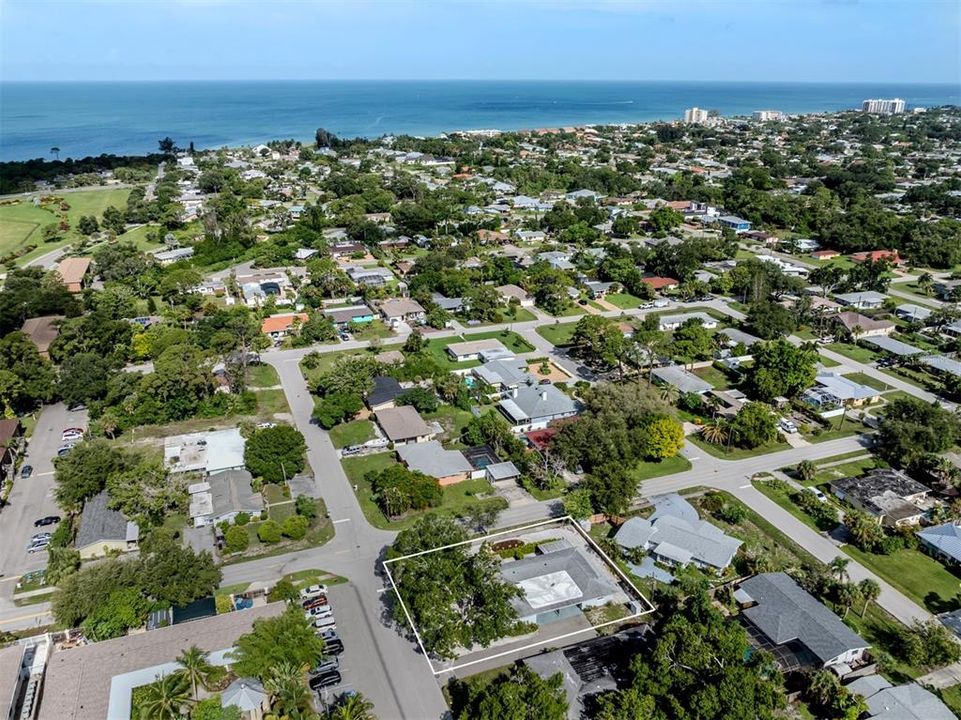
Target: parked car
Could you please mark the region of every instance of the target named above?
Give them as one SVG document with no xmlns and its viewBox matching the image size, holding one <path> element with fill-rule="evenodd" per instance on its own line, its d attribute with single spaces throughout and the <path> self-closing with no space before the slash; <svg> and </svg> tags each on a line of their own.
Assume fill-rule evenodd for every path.
<svg viewBox="0 0 961 720">
<path fill-rule="evenodd" d="M 22 466 L 20 476 L 25 479 L 30 477 L 33 471 L 32 465 L 27 464 Z"/>
<path fill-rule="evenodd" d="M 49 544 L 49 539 L 43 541 L 33 542 L 27 547 L 27 552 L 30 553 L 46 550 Z"/>
<path fill-rule="evenodd" d="M 329 601 L 326 596 L 321 595 L 303 602 L 302 605 L 305 610 L 310 610 L 314 608 L 328 605 Z"/>
<path fill-rule="evenodd" d="M 327 590 L 327 586 L 322 584 L 315 584 L 301 590 L 300 595 L 301 599 L 311 599 L 322 594 L 326 596 Z"/>
<path fill-rule="evenodd" d="M 328 615 L 328 616 L 315 619 L 314 622 L 314 627 L 323 629 L 332 628 L 330 629 L 336 628 L 336 623 L 335 619 L 332 614 Z"/>
<path fill-rule="evenodd" d="M 341 332 L 339 335 L 341 341 L 342 341 L 346 342 L 351 340 L 351 336 L 349 333 L 345 332 Z"/>
<path fill-rule="evenodd" d="M 62 457 L 68 454 L 72 449 L 73 445 L 65 445 L 58 448 L 57 453 L 58 457 Z"/>
<path fill-rule="evenodd" d="M 49 540 L 52 536 L 52 534 L 48 532 L 41 532 L 43 533 L 38 533 L 32 536 L 31 540 L 34 542 L 45 540 Z"/>
<path fill-rule="evenodd" d="M 328 673 L 333 670 L 337 670 L 339 667 L 339 662 L 336 657 L 331 657 L 325 659 L 316 666 L 310 670 L 308 674 L 311 676 L 319 675 Z"/>
<path fill-rule="evenodd" d="M 51 515 L 40 518 L 34 522 L 34 527 L 41 527 L 57 523 L 61 520 L 60 516 L 56 515 Z"/>
<path fill-rule="evenodd" d="M 785 432 L 790 434 L 794 434 L 798 432 L 798 429 L 795 423 L 791 419 L 787 418 L 779 418 L 778 423 L 779 427 Z"/>
<path fill-rule="evenodd" d="M 66 442 L 70 440 L 79 440 L 83 439 L 85 433 L 83 429 L 79 428 L 68 428 L 63 431 L 62 436 L 62 440 Z"/>
<path fill-rule="evenodd" d="M 320 606 L 305 611 L 305 616 L 307 619 L 327 617 L 333 614 L 332 608 L 328 605 Z"/>
<path fill-rule="evenodd" d="M 277 424 L 273 422 L 262 422 L 257 425 L 257 429 L 267 429 L 276 427 Z"/>
<path fill-rule="evenodd" d="M 827 502 L 827 498 L 825 494 L 819 489 L 815 487 L 808 487 L 804 489 L 810 493 L 814 495 L 817 500 L 821 502 Z"/>
<path fill-rule="evenodd" d="M 309 687 L 311 690 L 315 690 L 336 685 L 342 681 L 341 675 L 338 670 L 332 670 L 323 674 L 311 677 L 308 682 Z"/>
<path fill-rule="evenodd" d="M 344 650 L 344 646 L 341 640 L 338 637 L 337 639 L 325 640 L 324 652 L 333 655 L 340 655 Z"/>
</svg>

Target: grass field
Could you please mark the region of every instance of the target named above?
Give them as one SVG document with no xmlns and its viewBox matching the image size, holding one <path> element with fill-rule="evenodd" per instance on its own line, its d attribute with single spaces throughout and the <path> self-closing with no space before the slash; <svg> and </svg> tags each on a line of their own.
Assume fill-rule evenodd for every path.
<svg viewBox="0 0 961 720">
<path fill-rule="evenodd" d="M 931 557 L 917 550 L 903 549 L 889 555 L 866 553 L 850 545 L 844 545 L 842 550 L 863 565 L 874 572 L 919 605 L 934 613 L 938 613 L 955 609 L 959 606 L 958 597 L 960 579 Z"/>
<path fill-rule="evenodd" d="M 276 370 L 272 365 L 265 364 L 247 366 L 247 379 L 248 385 L 252 388 L 269 388 L 281 384 Z"/>
<path fill-rule="evenodd" d="M 358 420 L 351 422 L 335 426 L 329 432 L 330 438 L 335 448 L 340 448 L 362 444 L 375 437 L 375 433 L 373 425 L 369 420 Z"/>
<path fill-rule="evenodd" d="M 875 361 L 880 357 L 879 354 L 866 348 L 848 343 L 831 343 L 825 346 L 825 347 L 854 361 L 867 364 Z"/>
<path fill-rule="evenodd" d="M 850 380 L 872 388 L 882 392 L 893 389 L 891 386 L 873 377 L 861 372 L 855 372 L 843 376 Z"/>
<path fill-rule="evenodd" d="M 569 345 L 576 326 L 576 322 L 570 322 L 537 326 L 536 332 L 554 345 L 561 347 Z"/>
<path fill-rule="evenodd" d="M 93 215 L 100 219 L 105 208 L 112 205 L 124 209 L 130 189 L 104 188 L 65 193 L 52 193 L 66 202 L 70 207 L 64 214 L 71 227 L 55 242 L 45 243 L 40 239 L 43 226 L 59 222 L 62 214 L 56 204 L 49 204 L 45 207 L 35 206 L 32 201 L 33 196 L 22 197 L 20 203 L 0 206 L 0 257 L 17 252 L 29 245 L 37 245 L 36 249 L 22 256 L 19 261 L 25 261 L 54 250 L 80 238 L 76 228 L 80 216 Z"/>
<path fill-rule="evenodd" d="M 606 295 L 604 299 L 611 304 L 622 309 L 633 309 L 638 307 L 645 302 L 639 298 L 628 293 L 613 293 Z"/>
<path fill-rule="evenodd" d="M 413 512 L 397 520 L 387 518 L 376 503 L 369 483 L 365 477 L 368 472 L 379 471 L 396 463 L 392 453 L 379 453 L 361 457 L 343 459 L 342 465 L 351 483 L 357 487 L 356 493 L 363 512 L 370 523 L 380 529 L 400 530 L 410 526 L 419 516 L 428 513 L 450 516 L 464 516 L 475 506 L 493 506 L 501 509 L 506 507 L 506 501 L 498 496 L 480 498 L 476 495 L 492 493 L 492 488 L 489 482 L 483 479 L 465 481 L 444 487 L 441 505 L 428 511 Z"/>
<path fill-rule="evenodd" d="M 692 466 L 689 460 L 680 454 L 657 462 L 643 461 L 637 464 L 632 473 L 635 478 L 640 481 L 672 474 L 683 472 L 689 470 Z"/>
<path fill-rule="evenodd" d="M 256 390 L 258 414 L 263 415 L 271 416 L 275 414 L 289 413 L 290 409 L 283 389 Z"/>
<path fill-rule="evenodd" d="M 747 449 L 735 447 L 728 449 L 706 441 L 696 434 L 688 436 L 687 440 L 715 457 L 727 460 L 740 460 L 790 448 L 778 435 L 779 440 L 753 449 Z"/>
<path fill-rule="evenodd" d="M 716 389 L 728 389 L 731 385 L 731 379 L 723 372 L 712 366 L 694 369 L 693 374 L 710 383 Z"/>
<path fill-rule="evenodd" d="M 138 249 L 145 251 L 154 250 L 163 247 L 163 243 L 159 242 L 155 242 L 147 239 L 147 233 L 153 231 L 159 231 L 161 238 L 166 231 L 157 225 L 144 225 L 130 230 L 117 237 L 118 242 L 131 242 L 135 244 Z"/>
<path fill-rule="evenodd" d="M 361 357 L 370 355 L 366 350 L 343 350 L 318 354 L 316 367 L 308 368 L 303 360 L 300 362 L 300 368 L 309 385 L 312 387 L 322 375 L 328 373 L 334 366 L 340 360 L 351 357 Z"/>
</svg>

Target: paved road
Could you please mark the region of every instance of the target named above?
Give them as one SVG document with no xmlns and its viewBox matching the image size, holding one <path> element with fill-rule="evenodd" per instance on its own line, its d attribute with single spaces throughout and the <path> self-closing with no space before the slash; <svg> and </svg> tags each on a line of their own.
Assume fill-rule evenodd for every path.
<svg viewBox="0 0 961 720">
<path fill-rule="evenodd" d="M 52 496 L 54 484 L 53 461 L 58 448 L 62 446 L 61 433 L 67 427 L 87 427 L 86 411 L 69 412 L 62 403 L 44 407 L 30 440 L 24 462 L 33 466 L 33 475 L 26 479 L 16 478 L 7 506 L 3 508 L 0 526 L 0 576 L 0 611 L 3 611 L 0 627 L 9 629 L 17 626 L 17 617 L 28 626 L 37 624 L 37 614 L 47 610 L 46 604 L 15 608 L 12 598 L 16 578 L 24 573 L 46 567 L 47 552 L 27 553 L 26 548 L 31 537 L 41 530 L 34 527 L 33 522 L 40 517 L 52 514 L 62 514 Z"/>
</svg>

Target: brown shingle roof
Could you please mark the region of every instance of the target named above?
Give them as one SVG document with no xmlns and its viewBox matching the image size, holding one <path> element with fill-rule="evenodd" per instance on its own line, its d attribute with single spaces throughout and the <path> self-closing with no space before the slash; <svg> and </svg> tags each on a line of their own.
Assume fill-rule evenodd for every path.
<svg viewBox="0 0 961 720">
<path fill-rule="evenodd" d="M 431 429 L 414 408 L 409 405 L 377 411 L 376 416 L 377 421 L 390 441 L 396 441 L 407 440 L 431 434 Z"/>
<path fill-rule="evenodd" d="M 48 352 L 50 346 L 57 337 L 59 333 L 59 322 L 64 319 L 63 316 L 41 316 L 43 317 L 30 318 L 25 321 L 21 329 L 22 332 L 36 345 L 39 352 L 44 353 Z"/>
<path fill-rule="evenodd" d="M 57 266 L 56 271 L 60 276 L 64 285 L 68 286 L 82 283 L 91 263 L 91 258 L 75 257 L 68 257 L 61 261 Z"/>
</svg>

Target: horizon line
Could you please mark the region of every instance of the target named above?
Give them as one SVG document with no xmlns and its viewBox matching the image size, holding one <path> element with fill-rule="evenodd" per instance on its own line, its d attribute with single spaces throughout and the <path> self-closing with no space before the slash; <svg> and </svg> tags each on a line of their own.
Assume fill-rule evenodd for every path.
<svg viewBox="0 0 961 720">
<path fill-rule="evenodd" d="M 301 82 L 362 83 L 379 82 L 402 83 L 483 83 L 487 82 L 510 83 L 641 83 L 737 84 L 824 85 L 901 85 L 924 86 L 954 86 L 961 92 L 961 82 L 952 81 L 890 80 L 785 80 L 763 79 L 744 80 L 714 79 L 662 79 L 568 78 L 355 78 L 278 78 L 204 78 L 96 79 L 0 79 L 0 84 L 44 84 L 48 83 L 87 84 L 208 83 L 262 83 L 281 82 L 292 83 Z"/>
</svg>

